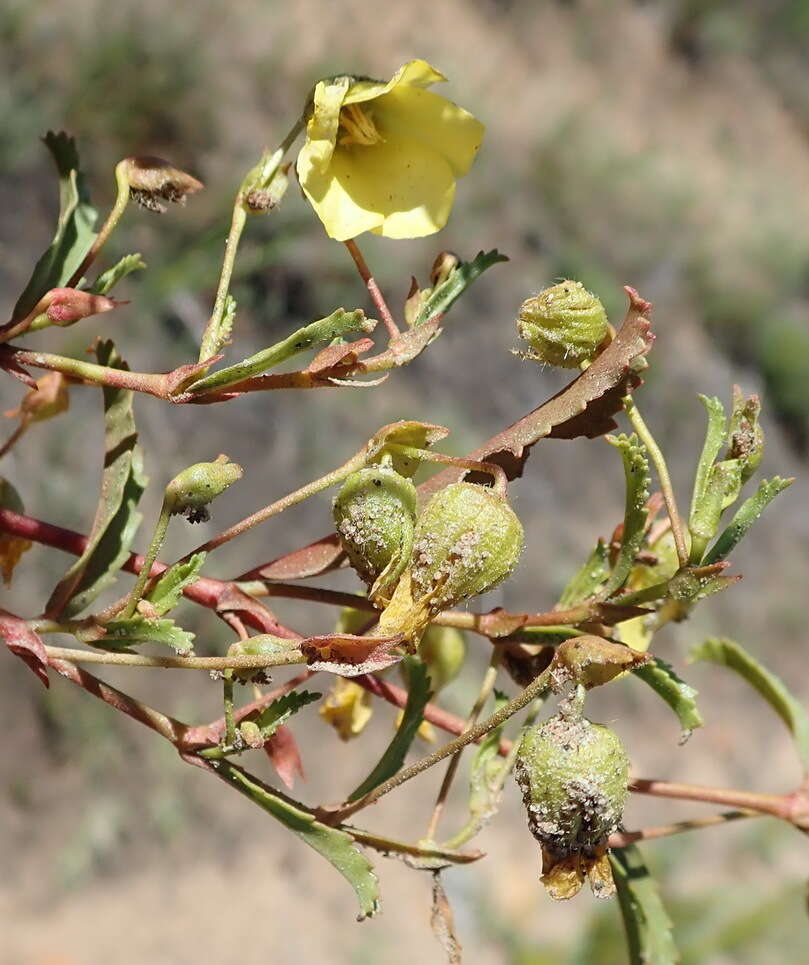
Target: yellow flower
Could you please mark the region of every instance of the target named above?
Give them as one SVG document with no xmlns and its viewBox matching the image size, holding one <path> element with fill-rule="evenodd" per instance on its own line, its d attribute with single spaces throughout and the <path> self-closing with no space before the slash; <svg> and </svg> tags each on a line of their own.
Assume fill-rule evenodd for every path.
<svg viewBox="0 0 809 965">
<path fill-rule="evenodd" d="M 361 733 L 372 715 L 371 695 L 357 684 L 351 681 L 337 677 L 331 691 L 321 705 L 319 711 L 320 716 L 336 730 L 342 740 L 347 741 Z"/>
<path fill-rule="evenodd" d="M 330 236 L 343 242 L 367 231 L 393 238 L 415 238 L 435 233 L 445 225 L 453 202 L 456 179 L 468 171 L 481 144 L 484 128 L 470 113 L 425 88 L 446 78 L 422 59 L 406 63 L 387 83 L 341 76 L 319 82 L 314 89 L 312 113 L 307 124 L 306 141 L 297 158 L 297 173 L 303 189 Z"/>
<path fill-rule="evenodd" d="M 0 575 L 4 584 L 10 584 L 14 570 L 21 557 L 32 545 L 27 539 L 6 532 L 0 534 Z M 0 508 L 7 509 L 19 514 L 24 513 L 24 505 L 15 488 L 4 478 L 0 476 Z"/>
</svg>

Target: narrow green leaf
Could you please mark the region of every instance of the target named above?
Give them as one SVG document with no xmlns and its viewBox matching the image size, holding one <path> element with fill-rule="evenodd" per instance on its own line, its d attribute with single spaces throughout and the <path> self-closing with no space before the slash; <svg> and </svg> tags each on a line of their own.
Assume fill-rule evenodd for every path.
<svg viewBox="0 0 809 965">
<path fill-rule="evenodd" d="M 451 272 L 445 282 L 434 289 L 421 307 L 413 322 L 414 328 L 428 321 L 440 312 L 446 314 L 454 303 L 483 272 L 495 264 L 509 261 L 508 257 L 494 249 L 488 252 L 481 251 L 471 262 L 460 262 Z"/>
<path fill-rule="evenodd" d="M 161 617 L 177 605 L 185 588 L 192 584 L 198 579 L 200 571 L 206 559 L 206 553 L 196 553 L 186 562 L 175 564 L 163 573 L 146 597 Z"/>
<path fill-rule="evenodd" d="M 559 599 L 559 608 L 566 608 L 574 606 L 593 596 L 607 579 L 609 573 L 608 556 L 608 550 L 604 541 L 599 539 L 595 548 L 586 562 L 567 584 Z"/>
<path fill-rule="evenodd" d="M 301 709 L 311 703 L 320 699 L 323 694 L 306 691 L 292 691 L 269 704 L 254 720 L 255 724 L 260 728 L 262 736 L 265 740 L 272 736 L 278 728 Z"/>
<path fill-rule="evenodd" d="M 714 545 L 702 561 L 707 565 L 724 560 L 747 533 L 773 499 L 792 484 L 793 478 L 784 479 L 776 476 L 771 480 L 765 480 L 760 483 L 757 492 L 742 503 L 731 522 L 721 534 Z"/>
<path fill-rule="evenodd" d="M 675 965 L 681 961 L 672 933 L 672 925 L 662 901 L 657 884 L 649 871 L 637 846 L 633 844 L 610 852 L 610 861 L 616 886 L 618 899 L 626 933 L 630 965 Z"/>
<path fill-rule="evenodd" d="M 688 655 L 691 661 L 703 660 L 730 667 L 746 680 L 770 705 L 783 721 L 795 739 L 799 756 L 805 771 L 809 771 L 809 715 L 804 707 L 789 691 L 781 679 L 767 669 L 736 642 L 725 638 L 708 638 L 704 642 L 693 647 Z"/>
<path fill-rule="evenodd" d="M 15 306 L 12 318 L 16 321 L 28 315 L 43 295 L 52 288 L 64 286 L 78 268 L 96 236 L 93 229 L 98 215 L 90 203 L 84 177 L 80 169 L 78 154 L 74 139 L 65 133 L 48 132 L 43 141 L 50 152 L 56 165 L 59 180 L 60 208 L 56 231 L 51 243 L 36 264 L 31 277 Z"/>
<path fill-rule="evenodd" d="M 212 373 L 189 386 L 187 390 L 194 393 L 216 389 L 220 389 L 258 375 L 300 353 L 330 342 L 334 339 L 348 334 L 362 332 L 367 333 L 373 330 L 375 322 L 366 318 L 362 310 L 346 311 L 340 308 L 328 316 L 300 328 L 284 339 L 240 362 Z M 235 306 L 233 301 L 231 311 L 231 322 Z"/>
<path fill-rule="evenodd" d="M 646 507 L 651 479 L 646 449 L 635 434 L 628 436 L 622 434 L 618 436 L 608 436 L 607 441 L 620 451 L 623 460 L 626 484 L 625 513 L 620 550 L 605 587 L 601 592 L 606 599 L 622 587 L 635 564 L 635 558 L 643 542 L 647 516 Z"/>
<path fill-rule="evenodd" d="M 680 743 L 685 743 L 693 731 L 703 725 L 704 721 L 698 709 L 695 699 L 697 691 L 686 683 L 676 674 L 671 666 L 659 658 L 653 658 L 652 662 L 635 669 L 633 673 L 651 687 L 671 708 L 678 717 L 682 731 Z"/>
<path fill-rule="evenodd" d="M 352 886 L 359 902 L 360 918 L 371 917 L 380 909 L 380 899 L 378 881 L 370 861 L 355 845 L 350 835 L 346 831 L 330 827 L 319 822 L 297 803 L 275 791 L 229 761 L 210 761 L 210 768 L 223 780 L 251 800 L 298 836 L 307 844 L 328 860 Z"/>
<path fill-rule="evenodd" d="M 705 439 L 703 448 L 696 471 L 690 514 L 692 517 L 703 499 L 711 470 L 726 440 L 727 424 L 724 406 L 717 397 L 698 396 L 706 409 L 708 420 Z"/>
<path fill-rule="evenodd" d="M 734 459 L 720 462 L 712 466 L 702 496 L 695 504 L 689 520 L 689 529 L 692 541 L 690 562 L 696 564 L 700 562 L 709 541 L 717 534 L 722 513 L 738 499 L 742 483 L 742 462 Z"/>
<path fill-rule="evenodd" d="M 368 776 L 353 792 L 347 800 L 351 801 L 356 800 L 386 780 L 402 767 L 407 753 L 422 721 L 424 708 L 429 701 L 430 693 L 429 679 L 425 665 L 419 661 L 407 658 L 407 668 L 409 688 L 407 701 L 401 721 L 393 738 L 377 764 Z"/>
<path fill-rule="evenodd" d="M 116 264 L 99 275 L 90 290 L 96 294 L 107 295 L 111 289 L 127 276 L 133 272 L 146 269 L 146 264 L 139 253 L 124 255 Z"/>
<path fill-rule="evenodd" d="M 128 556 L 132 542 L 142 518 L 136 509 L 146 484 L 132 407 L 133 392 L 104 386 L 103 393 L 105 431 L 105 455 L 99 503 L 85 550 L 69 569 L 53 591 L 47 607 L 48 614 L 73 617 L 89 605 L 108 586 L 115 581 L 118 572 Z M 99 364 L 113 368 L 127 369 L 111 342 L 97 342 L 95 349 Z"/>
<path fill-rule="evenodd" d="M 117 650 L 147 643 L 155 643 L 168 646 L 181 655 L 186 655 L 191 651 L 194 634 L 183 629 L 167 618 L 153 619 L 140 616 L 135 616 L 128 619 L 111 621 L 106 626 L 106 636 L 99 641 L 92 641 L 93 645 L 100 648 Z"/>
</svg>

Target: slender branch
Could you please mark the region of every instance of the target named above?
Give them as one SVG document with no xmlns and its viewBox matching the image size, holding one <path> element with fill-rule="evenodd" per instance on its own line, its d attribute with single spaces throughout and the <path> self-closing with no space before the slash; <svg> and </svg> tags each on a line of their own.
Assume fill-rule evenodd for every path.
<svg viewBox="0 0 809 965">
<path fill-rule="evenodd" d="M 484 857 L 484 853 L 479 851 L 469 852 L 462 852 L 444 847 L 415 845 L 383 837 L 351 825 L 344 824 L 339 826 L 340 830 L 345 830 L 357 841 L 383 853 L 395 853 L 423 859 L 436 859 L 456 864 L 469 864 Z"/>
<path fill-rule="evenodd" d="M 298 503 L 317 494 L 341 481 L 365 464 L 366 458 L 365 452 L 361 451 L 341 466 L 322 477 L 317 479 L 245 518 L 199 546 L 183 557 L 182 561 L 188 560 L 192 555 L 202 552 L 209 552 Z"/>
<path fill-rule="evenodd" d="M 625 396 L 624 401 L 624 408 L 635 431 L 647 449 L 654 463 L 658 474 L 661 490 L 669 517 L 680 566 L 685 566 L 688 562 L 689 554 L 686 545 L 681 519 L 679 514 L 669 471 L 663 454 L 639 412 L 631 396 Z"/>
<path fill-rule="evenodd" d="M 306 661 L 299 649 L 278 655 L 237 655 L 217 657 L 179 656 L 152 656 L 130 653 L 114 653 L 46 646 L 45 650 L 49 657 L 58 660 L 67 660 L 77 664 L 96 664 L 110 666 L 196 670 L 204 671 L 253 670 L 302 664 Z"/>
<path fill-rule="evenodd" d="M 491 475 L 494 481 L 494 488 L 501 496 L 507 493 L 508 478 L 502 467 L 497 464 L 451 456 L 440 452 L 399 444 L 387 444 L 386 449 L 422 461 L 453 466 L 485 473 Z"/>
<path fill-rule="evenodd" d="M 171 515 L 169 507 L 164 499 L 145 560 L 120 617 L 125 620 L 131 618 L 134 614 L 149 580 L 152 568 L 165 539 Z"/>
<path fill-rule="evenodd" d="M 343 242 L 350 253 L 373 302 L 391 338 L 398 336 L 400 332 L 387 305 L 383 295 L 366 262 L 359 248 L 354 240 Z"/>
<path fill-rule="evenodd" d="M 15 429 L 0 449 L 0 459 L 9 452 L 22 436 L 28 428 L 30 424 L 28 420 L 23 418 Z"/>
<path fill-rule="evenodd" d="M 439 790 L 425 837 L 429 841 L 435 840 L 437 828 L 461 759 L 462 749 L 451 757 Z M 465 723 L 464 732 L 471 728 L 477 721 L 494 687 L 497 676 L 500 654 L 497 649 L 493 649 L 489 664 L 483 679 L 475 702 Z"/>
<path fill-rule="evenodd" d="M 130 197 L 130 190 L 127 158 L 116 165 L 115 172 L 117 193 L 115 202 L 86 255 L 67 283 L 66 287 L 74 287 L 81 279 L 95 259 L 117 226 L 127 207 Z"/>
<path fill-rule="evenodd" d="M 791 804 L 789 796 L 744 791 L 734 789 L 716 788 L 647 779 L 636 778 L 630 780 L 628 787 L 631 792 L 656 796 L 718 804 L 745 809 L 751 809 L 761 813 L 769 814 L 787 820 L 791 820 Z"/>
<path fill-rule="evenodd" d="M 386 781 L 354 802 L 339 807 L 330 813 L 332 819 L 341 820 L 374 803 L 386 794 L 430 768 L 444 759 L 453 755 L 466 746 L 500 725 L 528 704 L 547 687 L 550 674 L 546 669 L 519 694 L 483 722 L 466 731 L 453 741 L 412 765 L 402 769 Z"/>
<path fill-rule="evenodd" d="M 719 825 L 746 818 L 766 816 L 760 812 L 750 809 L 742 809 L 726 812 L 699 819 L 686 820 L 670 824 L 633 831 L 622 831 L 616 832 L 609 837 L 608 843 L 610 848 L 621 848 L 638 841 L 655 839 L 685 832 Z"/>
<path fill-rule="evenodd" d="M 232 276 L 239 244 L 247 219 L 247 215 L 240 190 L 237 195 L 232 214 L 231 224 L 225 247 L 225 253 L 213 310 L 203 335 L 198 360 L 203 363 L 217 353 L 222 344 L 221 331 L 222 321 L 225 314 Z"/>
</svg>

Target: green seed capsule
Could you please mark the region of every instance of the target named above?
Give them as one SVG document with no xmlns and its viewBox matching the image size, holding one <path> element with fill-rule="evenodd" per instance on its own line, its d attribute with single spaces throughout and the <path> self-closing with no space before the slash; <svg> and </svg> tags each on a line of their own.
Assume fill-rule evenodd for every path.
<svg viewBox="0 0 809 965">
<path fill-rule="evenodd" d="M 418 656 L 425 666 L 430 679 L 430 687 L 432 694 L 436 694 L 456 678 L 460 672 L 465 661 L 467 648 L 464 633 L 452 627 L 445 627 L 433 625 L 428 628 L 418 648 Z M 405 683 L 409 683 L 406 663 L 401 663 L 400 667 Z"/>
<path fill-rule="evenodd" d="M 459 482 L 448 486 L 434 495 L 418 519 L 411 568 L 413 599 L 427 599 L 430 612 L 437 613 L 466 599 L 486 592 L 508 577 L 516 565 L 524 545 L 524 530 L 518 518 L 504 497 L 492 489 L 473 483 Z"/>
<path fill-rule="evenodd" d="M 607 316 L 602 303 L 578 281 L 563 281 L 524 301 L 521 307 L 517 322 L 518 334 L 532 347 L 528 357 L 555 366 L 574 368 L 592 360 L 608 332 Z"/>
<path fill-rule="evenodd" d="M 369 586 L 371 598 L 387 597 L 407 564 L 412 551 L 416 511 L 416 491 L 412 482 L 388 466 L 373 466 L 362 469 L 348 477 L 333 503 L 333 514 L 337 530 L 352 567 Z"/>
<path fill-rule="evenodd" d="M 543 848 L 543 879 L 552 897 L 565 898 L 577 893 L 587 873 L 597 894 L 605 896 L 611 893 L 611 883 L 603 862 L 609 835 L 618 827 L 627 798 L 628 756 L 618 736 L 608 728 L 573 714 L 558 714 L 526 733 L 521 741 L 515 765 L 515 776 L 521 788 L 531 831 Z M 598 867 L 597 877 L 590 872 Z"/>
<path fill-rule="evenodd" d="M 215 461 L 195 464 L 182 471 L 166 487 L 164 503 L 170 515 L 185 514 L 192 523 L 208 519 L 207 505 L 241 477 L 244 472 L 239 465 L 229 462 L 227 456 L 220 455 Z"/>
</svg>

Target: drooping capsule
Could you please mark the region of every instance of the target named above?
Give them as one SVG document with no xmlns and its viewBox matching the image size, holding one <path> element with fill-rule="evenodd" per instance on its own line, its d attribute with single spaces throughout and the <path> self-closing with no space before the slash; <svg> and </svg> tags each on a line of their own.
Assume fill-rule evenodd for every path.
<svg viewBox="0 0 809 965">
<path fill-rule="evenodd" d="M 362 469 L 348 477 L 334 501 L 333 514 L 338 534 L 352 566 L 369 587 L 369 594 L 372 599 L 387 599 L 408 562 L 412 551 L 416 513 L 416 491 L 412 482 L 389 466 L 377 465 Z"/>
<path fill-rule="evenodd" d="M 521 741 L 515 765 L 515 775 L 522 792 L 531 832 L 542 846 L 543 864 L 542 880 L 552 898 L 561 899 L 574 897 L 587 876 L 596 897 L 607 897 L 615 891 L 607 856 L 607 839 L 619 825 L 627 798 L 628 758 L 622 743 L 614 732 L 577 714 L 560 713 L 526 732 Z"/>
</svg>

